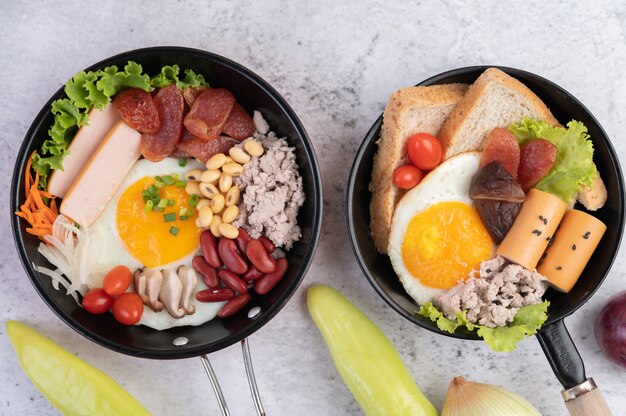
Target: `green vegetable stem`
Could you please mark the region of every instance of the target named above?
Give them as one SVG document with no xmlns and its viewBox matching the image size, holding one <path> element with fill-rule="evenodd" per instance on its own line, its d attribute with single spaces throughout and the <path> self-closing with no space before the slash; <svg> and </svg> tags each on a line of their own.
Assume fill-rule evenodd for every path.
<svg viewBox="0 0 626 416">
<path fill-rule="evenodd" d="M 348 388 L 360 405 L 366 416 L 394 416 L 398 415 L 429 416 L 437 415 L 436 409 L 421 392 L 411 377 L 399 355 L 385 335 L 362 313 L 339 292 L 328 286 L 317 285 L 308 289 L 307 298 L 309 312 L 327 344 L 336 367 Z"/>
</svg>

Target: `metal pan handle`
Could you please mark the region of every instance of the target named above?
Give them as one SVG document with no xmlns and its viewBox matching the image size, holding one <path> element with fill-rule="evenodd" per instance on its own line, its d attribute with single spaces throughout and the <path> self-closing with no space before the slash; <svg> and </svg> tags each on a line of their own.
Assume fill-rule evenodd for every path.
<svg viewBox="0 0 626 416">
<path fill-rule="evenodd" d="M 612 414 L 601 393 L 591 378 L 587 379 L 583 361 L 562 319 L 553 323 L 543 326 L 537 334 L 538 340 L 557 378 L 565 389 L 561 392 L 570 415 L 575 416 L 591 415 L 598 416 L 611 416 Z"/>
<path fill-rule="evenodd" d="M 249 343 L 246 337 L 241 342 L 243 356 L 247 377 L 256 411 L 258 416 L 266 416 L 256 381 L 252 362 Z M 222 416 L 231 416 L 225 399 L 216 375 L 210 363 L 206 354 L 200 357 L 217 399 Z"/>
</svg>

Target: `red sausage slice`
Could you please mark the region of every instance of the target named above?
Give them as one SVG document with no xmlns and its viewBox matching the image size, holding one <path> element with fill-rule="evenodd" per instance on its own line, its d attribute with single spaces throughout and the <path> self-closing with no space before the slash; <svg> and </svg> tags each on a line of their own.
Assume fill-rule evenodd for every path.
<svg viewBox="0 0 626 416">
<path fill-rule="evenodd" d="M 229 137 L 223 136 L 217 136 L 209 140 L 202 140 L 194 136 L 185 129 L 181 139 L 177 146 L 176 153 L 176 157 L 193 157 L 202 163 L 206 163 L 209 158 L 218 153 L 223 153 L 227 154 L 230 148 L 239 143 L 239 141 Z"/>
<path fill-rule="evenodd" d="M 211 88 L 198 96 L 195 100 L 189 112 L 184 120 L 184 124 L 191 134 L 203 140 L 209 140 L 215 136 L 219 136 L 235 104 L 235 98 L 231 92 L 225 89 L 215 88 Z"/>
<path fill-rule="evenodd" d="M 494 161 L 499 162 L 513 178 L 517 178 L 518 168 L 520 161 L 520 147 L 515 137 L 508 129 L 502 128 L 496 128 L 491 131 L 487 137 L 480 163 L 481 167 L 485 166 Z"/>
<path fill-rule="evenodd" d="M 550 171 L 556 159 L 557 153 L 557 147 L 552 143 L 543 139 L 535 139 L 526 143 L 521 146 L 521 152 L 520 163 L 518 173 L 518 180 L 524 192 L 528 192 L 532 188 Z"/>
<path fill-rule="evenodd" d="M 208 87 L 204 86 L 196 86 L 194 87 L 187 87 L 183 89 L 182 93 L 185 101 L 188 107 L 191 108 L 194 102 L 197 98 L 201 94 L 209 89 Z"/>
<path fill-rule="evenodd" d="M 241 141 L 252 136 L 255 132 L 255 126 L 252 118 L 240 104 L 236 103 L 233 108 L 226 122 L 223 127 L 223 133 L 228 136 Z"/>
<path fill-rule="evenodd" d="M 147 159 L 154 162 L 162 160 L 174 152 L 181 137 L 184 105 L 183 95 L 175 85 L 170 85 L 159 90 L 154 97 L 154 102 L 158 111 L 160 122 L 160 128 L 156 134 L 145 134 L 142 137 L 141 150 L 143 156 Z"/>
<path fill-rule="evenodd" d="M 160 123 L 158 111 L 151 95 L 146 91 L 136 88 L 130 88 L 121 92 L 115 96 L 113 103 L 121 118 L 132 128 L 142 133 L 148 133 L 153 134 L 158 132 L 160 127 Z"/>
</svg>

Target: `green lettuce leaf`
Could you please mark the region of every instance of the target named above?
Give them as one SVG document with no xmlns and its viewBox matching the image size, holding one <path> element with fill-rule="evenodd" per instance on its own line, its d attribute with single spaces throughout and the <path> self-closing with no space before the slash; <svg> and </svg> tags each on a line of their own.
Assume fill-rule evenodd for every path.
<svg viewBox="0 0 626 416">
<path fill-rule="evenodd" d="M 118 92 L 127 88 L 139 88 L 146 91 L 152 91 L 156 87 L 163 87 L 174 83 L 181 89 L 190 86 L 208 85 L 203 76 L 190 70 L 185 70 L 183 79 L 179 78 L 180 68 L 176 65 L 163 67 L 160 73 L 151 79 L 149 75 L 145 74 L 141 65 L 129 60 L 121 72 L 116 65 L 107 67 L 103 70 L 85 72 L 81 71 L 76 74 L 66 83 L 64 88 L 67 98 L 57 100 L 52 103 L 51 110 L 54 115 L 54 122 L 48 132 L 50 138 L 44 142 L 39 152 L 33 155 L 33 169 L 38 170 L 40 174 L 40 187 L 45 189 L 49 173 L 53 170 L 63 169 L 62 162 L 68 151 L 67 149 L 77 130 L 88 123 L 88 112 L 94 107 L 102 110 Z"/>
<path fill-rule="evenodd" d="M 575 198 L 576 194 L 582 190 L 583 186 L 591 186 L 598 173 L 593 160 L 593 146 L 583 122 L 571 121 L 567 124 L 567 129 L 562 127 L 554 127 L 545 122 L 526 117 L 518 124 L 513 124 L 508 128 L 516 137 L 521 145 L 532 139 L 540 138 L 552 142 L 557 148 L 557 157 L 552 168 L 544 178 L 536 185 L 537 189 L 550 193 L 559 197 L 568 204 Z"/>
<path fill-rule="evenodd" d="M 417 314 L 426 317 L 435 322 L 440 330 L 454 333 L 456 329 L 463 326 L 471 331 L 476 329 L 479 336 L 482 337 L 487 344 L 493 351 L 500 352 L 508 352 L 512 351 L 516 348 L 517 343 L 529 335 L 534 335 L 541 326 L 547 320 L 547 309 L 550 303 L 545 300 L 543 303 L 520 308 L 513 320 L 510 324 L 504 327 L 490 328 L 485 326 L 473 324 L 468 321 L 466 315 L 466 311 L 457 314 L 457 318 L 454 320 L 447 319 L 430 301 L 421 306 Z"/>
</svg>

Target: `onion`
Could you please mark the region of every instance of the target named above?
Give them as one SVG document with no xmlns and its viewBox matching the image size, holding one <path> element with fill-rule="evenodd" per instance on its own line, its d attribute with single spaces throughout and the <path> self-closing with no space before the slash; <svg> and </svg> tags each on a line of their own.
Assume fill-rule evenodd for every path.
<svg viewBox="0 0 626 416">
<path fill-rule="evenodd" d="M 612 361 L 622 368 L 626 370 L 626 291 L 622 291 L 611 298 L 600 312 L 595 321 L 595 338 L 602 352 Z"/>
<path fill-rule="evenodd" d="M 499 387 L 481 383 L 470 382 L 459 376 L 454 378 L 450 383 L 441 416 L 525 416 L 529 415 L 534 416 L 540 416 L 539 411 L 531 404 L 519 395 Z"/>
</svg>

